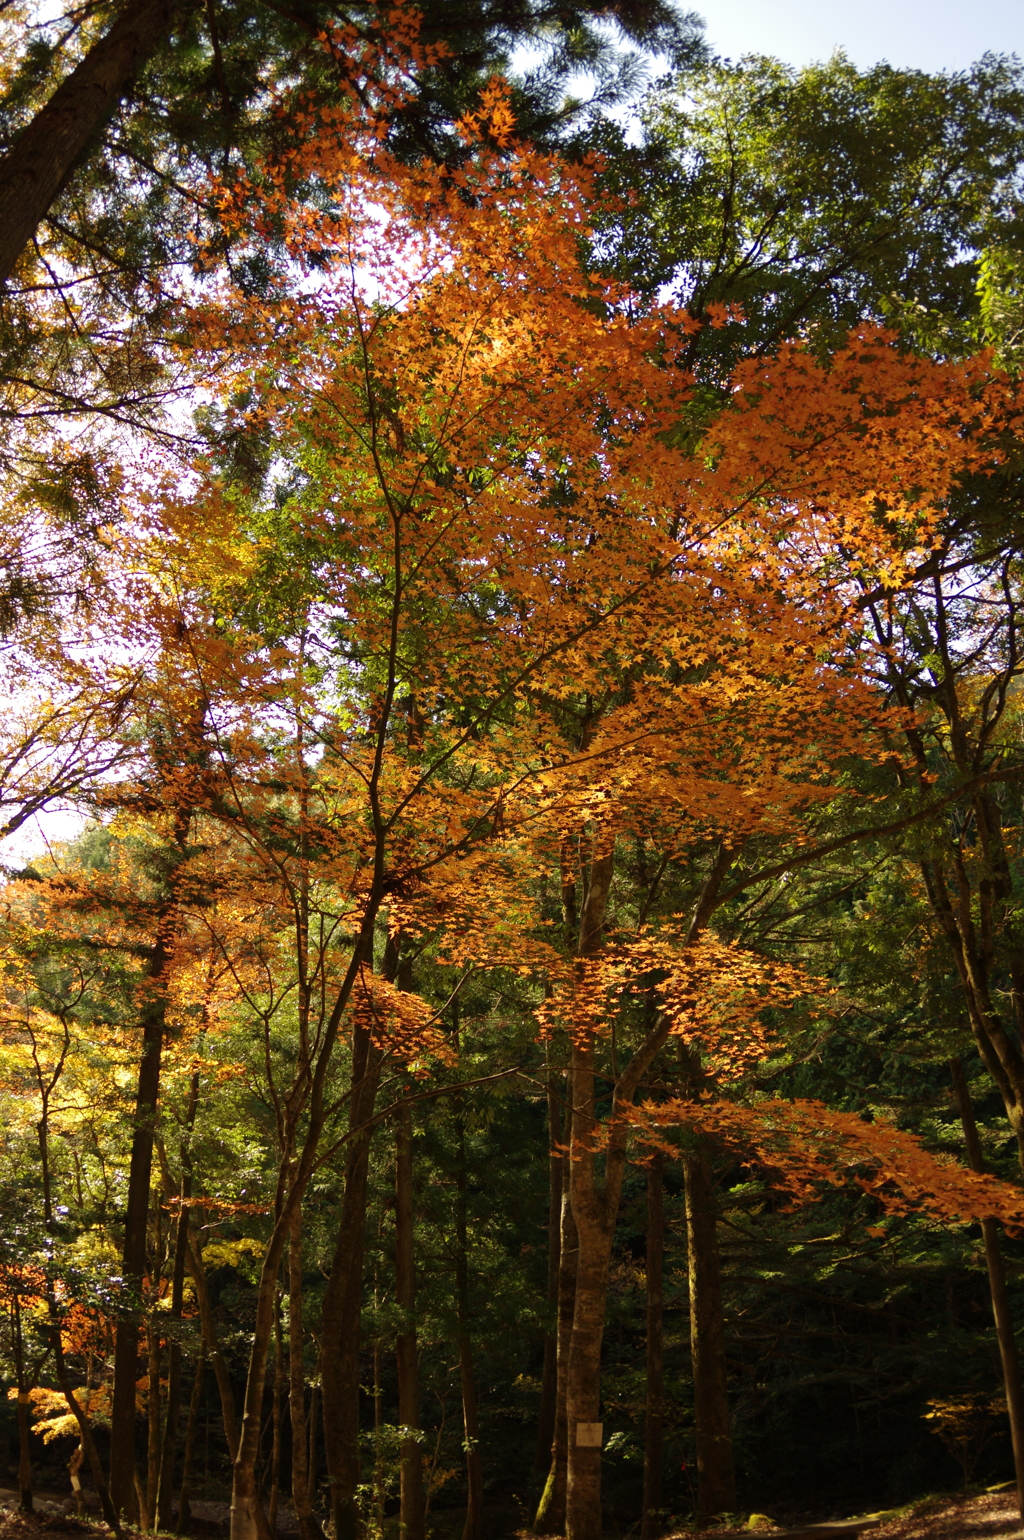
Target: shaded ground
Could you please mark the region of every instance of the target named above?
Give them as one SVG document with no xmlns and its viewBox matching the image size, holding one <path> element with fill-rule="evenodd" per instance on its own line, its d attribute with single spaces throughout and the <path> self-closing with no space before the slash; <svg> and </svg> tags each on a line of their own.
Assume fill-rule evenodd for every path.
<svg viewBox="0 0 1024 1540">
<path fill-rule="evenodd" d="M 1024 1528 L 1018 1512 L 1015 1488 L 1011 1488 L 973 1495 L 932 1497 L 886 1516 L 882 1525 L 865 1533 L 863 1540 L 1023 1540 Z M 773 1530 L 759 1526 L 755 1529 L 720 1529 L 705 1531 L 682 1530 L 665 1540 L 735 1540 L 742 1535 L 754 1540 L 770 1540 Z"/>
<path fill-rule="evenodd" d="M 1024 1540 L 1024 1530 L 1017 1509 L 1014 1489 L 961 1497 L 940 1497 L 929 1499 L 886 1519 L 882 1526 L 866 1533 L 865 1540 Z M 105 1525 L 58 1510 L 64 1499 L 45 1493 L 39 1496 L 41 1511 L 28 1517 L 7 1506 L 16 1495 L 4 1490 L 0 1494 L 0 1540 L 81 1540 L 81 1536 L 96 1540 L 109 1534 Z M 773 1531 L 767 1528 L 738 1530 L 734 1528 L 703 1531 L 683 1530 L 665 1540 L 737 1540 L 740 1536 L 769 1539 Z M 200 1520 L 195 1532 L 212 1535 L 221 1526 Z M 196 1504 L 197 1508 L 227 1508 L 227 1504 Z"/>
</svg>

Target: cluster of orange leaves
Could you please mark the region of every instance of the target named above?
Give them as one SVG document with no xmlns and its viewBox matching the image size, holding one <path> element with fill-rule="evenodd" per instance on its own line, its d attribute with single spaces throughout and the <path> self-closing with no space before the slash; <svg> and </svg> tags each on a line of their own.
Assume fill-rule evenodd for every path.
<svg viewBox="0 0 1024 1540">
<path fill-rule="evenodd" d="M 827 1188 L 852 1180 L 891 1214 L 920 1213 L 944 1223 L 967 1224 L 989 1216 L 1003 1222 L 1012 1233 L 1024 1231 L 1024 1191 L 991 1175 L 972 1172 L 953 1158 L 931 1154 L 917 1137 L 880 1118 L 872 1122 L 854 1113 L 836 1111 L 817 1100 L 769 1098 L 748 1104 L 709 1098 L 668 1098 L 662 1102 L 646 1101 L 624 1112 L 641 1140 L 671 1155 L 679 1155 L 679 1147 L 666 1140 L 660 1130 L 681 1126 L 711 1136 L 769 1174 L 773 1184 L 789 1194 L 794 1203 L 812 1202 Z"/>
</svg>

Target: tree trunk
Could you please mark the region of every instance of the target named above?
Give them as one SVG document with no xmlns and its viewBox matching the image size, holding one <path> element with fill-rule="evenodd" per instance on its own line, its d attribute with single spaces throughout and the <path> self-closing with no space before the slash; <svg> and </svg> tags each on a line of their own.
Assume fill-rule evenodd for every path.
<svg viewBox="0 0 1024 1540">
<path fill-rule="evenodd" d="M 11 149 L 0 164 L 0 285 L 10 276 L 18 260 L 66 182 L 83 150 L 107 121 L 138 69 L 168 36 L 174 6 L 171 0 L 134 0 L 125 7 L 108 32 L 100 38 L 16 138 Z"/>
<path fill-rule="evenodd" d="M 572 1209 L 569 1182 L 571 1168 L 568 1159 L 561 1160 L 561 1203 L 558 1250 L 559 1261 L 556 1336 L 556 1378 L 553 1432 L 548 1475 L 534 1522 L 534 1530 L 540 1534 L 562 1533 L 565 1523 L 568 1449 L 568 1426 L 567 1407 L 568 1369 L 575 1299 L 578 1240 Z M 571 1104 L 566 1110 L 562 1139 L 566 1142 L 571 1116 Z"/>
<path fill-rule="evenodd" d="M 548 1052 L 547 1100 L 549 1156 L 548 1262 L 546 1299 L 552 1328 L 545 1333 L 536 1457 L 537 1470 L 546 1472 L 550 1467 L 554 1437 L 557 1385 L 557 1320 L 560 1262 L 560 1234 L 563 1175 L 563 1158 L 559 1146 L 562 1134 L 562 1120 L 554 1073 Z"/>
<path fill-rule="evenodd" d="M 660 1151 L 653 1154 L 647 1174 L 646 1332 L 646 1392 L 644 1482 L 641 1540 L 654 1540 L 661 1530 L 663 1470 L 662 1452 L 663 1434 L 663 1293 L 664 1217 L 663 1155 Z"/>
<path fill-rule="evenodd" d="M 194 1126 L 199 1090 L 199 1075 L 196 1071 L 192 1076 L 181 1143 L 182 1175 L 173 1254 L 169 1324 L 168 1373 L 167 1396 L 155 1509 L 155 1526 L 157 1530 L 169 1529 L 172 1516 L 174 1469 L 180 1414 L 182 1353 L 180 1334 L 184 1297 L 184 1285 L 189 1226 L 188 1200 L 192 1194 L 192 1172 L 189 1148 L 191 1132 Z"/>
<path fill-rule="evenodd" d="M 595 1051 L 593 1037 L 575 1041 L 571 1050 L 571 1105 L 570 1194 L 578 1244 L 575 1297 L 567 1380 L 568 1452 L 567 1456 L 566 1525 L 568 1540 L 600 1540 L 602 1526 L 601 1485 L 600 1364 L 610 1259 L 621 1178 L 610 1144 L 604 1157 L 604 1181 L 600 1179 L 593 1141 L 597 1130 L 595 1095 Z M 601 950 L 605 915 L 614 867 L 612 851 L 591 861 L 586 897 L 581 911 L 579 950 L 581 960 L 595 955 Z"/>
<path fill-rule="evenodd" d="M 154 1528 L 161 1447 L 161 1374 L 160 1336 L 152 1312 L 147 1322 L 147 1460 L 145 1496 L 145 1511 L 143 1517 L 143 1529 L 148 1532 Z"/>
<path fill-rule="evenodd" d="M 191 1520 L 190 1493 L 195 1436 L 199 1410 L 202 1403 L 205 1374 L 206 1352 L 204 1343 L 197 1362 L 187 1418 L 182 1466 L 182 1476 L 179 1497 L 176 1530 L 178 1534 L 185 1533 Z"/>
<path fill-rule="evenodd" d="M 129 1519 L 136 1517 L 135 1462 L 136 1391 L 139 1338 L 139 1311 L 146 1260 L 148 1216 L 165 1021 L 167 977 L 172 957 L 176 907 L 172 894 L 159 908 L 156 937 L 148 962 L 142 986 L 147 992 L 141 1012 L 142 1052 L 139 1066 L 129 1172 L 121 1272 L 127 1308 L 119 1315 L 115 1331 L 114 1380 L 111 1416 L 110 1496 L 116 1511 Z M 188 829 L 188 814 L 179 813 L 175 823 L 175 842 L 178 859 L 182 856 Z"/>
<path fill-rule="evenodd" d="M 467 1159 L 465 1155 L 465 1124 L 462 1113 L 462 1094 L 459 1090 L 453 1098 L 454 1122 L 456 1126 L 456 1313 L 459 1324 L 459 1378 L 462 1389 L 462 1429 L 467 1477 L 467 1502 L 461 1540 L 481 1540 L 484 1533 L 484 1464 L 480 1458 L 480 1427 L 476 1409 L 476 1380 L 473 1373 L 473 1340 L 471 1336 L 470 1275 L 470 1258 L 468 1252 Z M 456 998 L 453 1008 L 453 1030 L 454 1046 L 459 1047 L 459 1005 Z"/>
<path fill-rule="evenodd" d="M 705 1525 L 718 1514 L 735 1511 L 736 1497 L 724 1347 L 724 1327 L 715 1208 L 710 1169 L 702 1148 L 685 1152 L 683 1160 L 685 1182 L 690 1310 L 690 1330 L 696 1430 L 698 1483 L 697 1525 Z"/>
<path fill-rule="evenodd" d="M 471 1339 L 468 1330 L 462 1330 L 459 1338 L 460 1375 L 467 1474 L 467 1507 L 462 1540 L 482 1540 L 483 1471 L 479 1447 L 479 1425 Z"/>
<path fill-rule="evenodd" d="M 19 1440 L 18 1482 L 19 1488 L 19 1510 L 24 1513 L 33 1513 L 34 1502 L 32 1486 L 29 1409 L 29 1387 L 26 1373 L 20 1299 L 15 1285 L 11 1303 L 17 1394 L 17 1421 Z"/>
<path fill-rule="evenodd" d="M 1019 1043 L 1006 1027 L 993 999 L 991 976 L 1002 907 L 994 902 L 996 894 L 1002 891 L 999 868 L 1006 863 L 999 836 L 993 833 L 994 818 L 987 797 L 974 798 L 974 811 L 985 852 L 983 867 L 989 869 L 979 884 L 977 899 L 977 924 L 973 917 L 973 895 L 968 872 L 959 851 L 953 854 L 952 892 L 943 864 L 937 860 L 922 862 L 921 869 L 929 899 L 953 956 L 972 1034 L 983 1062 L 1002 1098 L 1007 1118 L 1017 1140 L 1019 1164 L 1024 1171 L 1024 1057 Z M 1015 985 L 1013 993 L 1019 1032 L 1024 1028 L 1024 1004 Z"/>
<path fill-rule="evenodd" d="M 418 1366 L 415 1315 L 415 1282 L 413 1216 L 412 1103 L 403 1097 L 396 1113 L 395 1252 L 396 1302 L 403 1318 L 403 1327 L 396 1344 L 398 1383 L 398 1416 L 400 1426 L 418 1432 L 420 1424 Z M 424 1510 L 423 1463 L 419 1440 L 411 1436 L 401 1441 L 400 1508 L 400 1532 L 404 1540 L 424 1540 Z"/>
<path fill-rule="evenodd" d="M 360 1366 L 360 1320 L 362 1303 L 370 1130 L 362 1127 L 372 1117 L 380 1074 L 381 1056 L 363 1027 L 354 1027 L 350 1128 L 357 1131 L 349 1144 L 342 1206 L 330 1276 L 323 1303 L 321 1349 L 321 1384 L 323 1431 L 335 1540 L 357 1540 L 359 1525 L 357 1490 L 360 1482 L 359 1427 Z"/>
<path fill-rule="evenodd" d="M 981 1221 L 992 1307 L 1001 1359 L 1004 1386 L 1010 1423 L 1017 1489 L 1018 1511 L 1024 1520 L 1024 1396 L 1013 1322 L 1006 1285 L 1005 1271 L 996 1221 L 987 1217 Z M 961 1058 L 957 1055 L 950 1062 L 953 1087 L 962 1123 L 969 1164 L 973 1171 L 983 1173 L 985 1166 L 967 1081 Z"/>
<path fill-rule="evenodd" d="M 122 1286 L 128 1298 L 126 1310 L 118 1319 L 115 1331 L 113 1400 L 111 1414 L 110 1496 L 117 1512 L 131 1522 L 136 1518 L 135 1473 L 136 1392 L 139 1343 L 138 1309 L 146 1258 L 146 1239 L 155 1123 L 159 1089 L 164 1020 L 164 997 L 159 993 L 143 1010 L 143 1047 L 138 1076 L 134 1133 L 132 1140 L 122 1263 Z M 150 971 L 150 985 L 159 991 L 170 954 L 162 943 L 157 943 Z"/>
<path fill-rule="evenodd" d="M 605 1192 L 598 1185 L 591 1139 L 595 1128 L 593 1046 L 581 1043 L 573 1047 L 573 1086 L 574 1124 L 570 1184 L 578 1241 L 578 1258 L 567 1389 L 568 1459 L 566 1502 L 566 1531 L 568 1540 L 600 1540 L 602 1529 L 601 1474 L 600 1365 L 616 1205 L 606 1202 L 611 1154 L 606 1157 Z"/>
<path fill-rule="evenodd" d="M 471 1332 L 471 1313 L 469 1291 L 467 1181 L 463 1095 L 460 1090 L 455 1099 L 456 1145 L 457 1166 L 456 1171 L 457 1200 L 456 1215 L 456 1302 L 459 1333 L 459 1357 L 467 1479 L 467 1507 L 462 1540 L 482 1540 L 483 1471 L 479 1445 L 479 1430 Z"/>
<path fill-rule="evenodd" d="M 288 1337 L 289 1410 L 290 1414 L 292 1466 L 292 1494 L 300 1540 L 322 1540 L 322 1532 L 312 1512 L 310 1487 L 309 1449 L 305 1410 L 303 1304 L 302 1209 L 296 1205 L 289 1231 L 288 1262 L 289 1296 Z"/>
<path fill-rule="evenodd" d="M 277 1520 L 280 1496 L 280 1482 L 282 1439 L 282 1396 L 284 1384 L 284 1353 L 281 1292 L 279 1287 L 275 1303 L 274 1356 L 274 1376 L 272 1390 L 272 1434 L 271 1483 L 268 1507 L 268 1521 L 272 1534 L 277 1534 Z"/>
</svg>

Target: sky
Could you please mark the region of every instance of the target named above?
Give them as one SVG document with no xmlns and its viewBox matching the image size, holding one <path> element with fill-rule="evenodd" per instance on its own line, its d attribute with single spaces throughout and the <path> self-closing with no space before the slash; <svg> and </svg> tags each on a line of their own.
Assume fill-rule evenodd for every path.
<svg viewBox="0 0 1024 1540">
<path fill-rule="evenodd" d="M 769 54 L 797 66 L 828 58 L 837 47 L 842 47 L 854 63 L 863 68 L 884 60 L 898 67 L 935 71 L 964 69 L 986 52 L 1017 53 L 1024 61 L 1024 0 L 682 0 L 707 21 L 706 37 L 716 53 L 736 59 L 749 52 Z"/>
</svg>

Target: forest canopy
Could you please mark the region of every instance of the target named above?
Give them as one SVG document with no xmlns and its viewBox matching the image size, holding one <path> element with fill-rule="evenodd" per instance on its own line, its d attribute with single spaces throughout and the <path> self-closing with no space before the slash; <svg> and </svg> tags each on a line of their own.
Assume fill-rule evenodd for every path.
<svg viewBox="0 0 1024 1540">
<path fill-rule="evenodd" d="M 975 1480 L 1024 1479 L 1024 1405 L 1014 1332 L 1024 1306 L 1024 956 L 1020 914 L 1024 255 L 1024 68 L 992 54 L 961 74 L 713 57 L 698 18 L 657 0 L 609 6 L 475 0 L 447 6 L 129 2 L 66 9 L 0 6 L 0 520 L 2 930 L 0 1044 L 0 1432 L 14 1504 L 62 1503 L 114 1531 L 195 1533 L 224 1515 L 233 1540 L 642 1534 L 863 1512 Z"/>
</svg>

